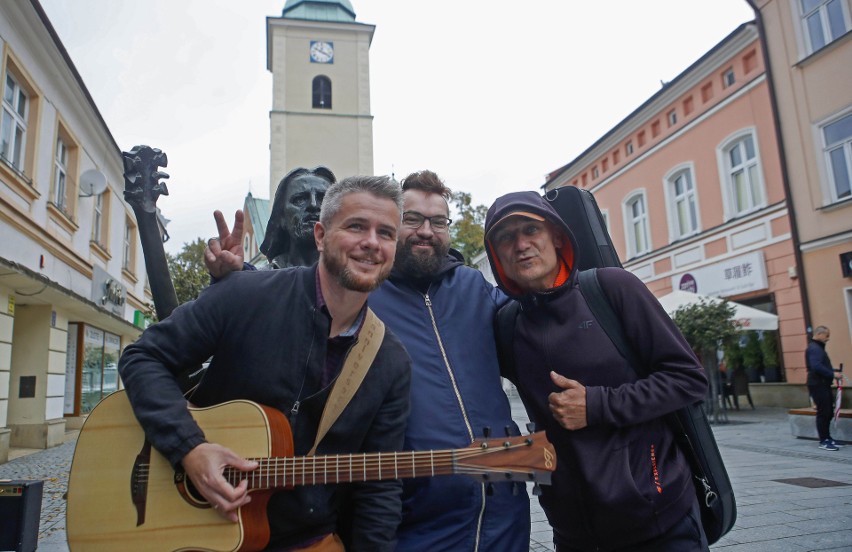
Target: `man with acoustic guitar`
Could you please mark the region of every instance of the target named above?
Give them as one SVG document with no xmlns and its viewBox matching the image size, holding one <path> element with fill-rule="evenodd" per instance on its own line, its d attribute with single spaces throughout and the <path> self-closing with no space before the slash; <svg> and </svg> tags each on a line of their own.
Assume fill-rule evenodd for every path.
<svg viewBox="0 0 852 552">
<path fill-rule="evenodd" d="M 334 533 L 338 512 L 347 501 L 353 514 L 351 536 L 352 550 L 393 550 L 400 517 L 400 484 L 397 479 L 344 485 L 322 484 L 299 486 L 262 499 L 249 491 L 246 479 L 262 469 L 221 444 L 210 442 L 191 415 L 176 376 L 183 370 L 214 357 L 202 380 L 188 399 L 200 408 L 243 399 L 276 408 L 288 416 L 295 456 L 401 450 L 409 407 L 410 359 L 398 339 L 374 317 L 366 305 L 367 295 L 387 278 L 393 264 L 402 210 L 402 196 L 398 185 L 386 177 L 351 177 L 332 185 L 327 191 L 314 235 L 320 256 L 318 265 L 255 273 L 236 273 L 207 288 L 197 300 L 178 307 L 168 318 L 148 328 L 137 342 L 127 347 L 118 365 L 134 412 L 152 445 L 177 469 L 183 469 L 198 493 L 231 522 L 268 524 L 268 550 L 344 550 Z M 331 425 L 323 418 L 336 380 L 349 380 L 350 357 L 373 359 L 340 408 L 346 411 Z M 222 473 L 233 468 L 244 471 L 244 480 L 230 483 Z M 375 353 L 360 354 L 359 344 L 373 340 Z M 260 520 L 246 520 L 256 514 Z"/>
</svg>

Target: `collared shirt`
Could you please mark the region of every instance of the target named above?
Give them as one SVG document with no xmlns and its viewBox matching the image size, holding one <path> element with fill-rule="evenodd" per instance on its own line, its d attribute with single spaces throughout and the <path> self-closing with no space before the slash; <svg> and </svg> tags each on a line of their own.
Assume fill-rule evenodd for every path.
<svg viewBox="0 0 852 552">
<path fill-rule="evenodd" d="M 342 368 L 347 352 L 357 339 L 366 317 L 366 301 L 355 320 L 350 328 L 336 336 L 327 338 L 327 347 L 326 360 L 321 381 L 321 388 L 325 388 L 338 374 Z M 321 290 L 319 270 L 316 270 L 316 291 L 317 305 L 322 311 L 331 316 Z"/>
</svg>

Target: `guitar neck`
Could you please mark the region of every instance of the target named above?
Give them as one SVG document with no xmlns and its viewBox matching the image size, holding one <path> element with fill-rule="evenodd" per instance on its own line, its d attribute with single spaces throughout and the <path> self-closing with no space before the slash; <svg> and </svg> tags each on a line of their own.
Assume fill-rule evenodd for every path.
<svg viewBox="0 0 852 552">
<path fill-rule="evenodd" d="M 472 449 L 413 451 L 298 457 L 285 457 L 252 459 L 259 463 L 258 468 L 250 472 L 245 472 L 232 468 L 225 468 L 224 477 L 235 486 L 243 479 L 247 480 L 250 489 L 270 489 L 309 485 L 372 481 L 457 474 L 481 476 L 492 471 L 473 465 L 465 466 L 465 456 L 477 456 L 482 454 L 482 450 Z"/>
</svg>

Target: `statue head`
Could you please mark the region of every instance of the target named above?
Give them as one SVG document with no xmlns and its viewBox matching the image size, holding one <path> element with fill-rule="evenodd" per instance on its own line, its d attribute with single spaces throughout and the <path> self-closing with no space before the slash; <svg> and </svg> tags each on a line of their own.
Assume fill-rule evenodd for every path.
<svg viewBox="0 0 852 552">
<path fill-rule="evenodd" d="M 313 226 L 319 220 L 320 208 L 326 191 L 336 180 L 334 174 L 326 167 L 320 166 L 313 169 L 299 168 L 290 171 L 279 183 L 273 202 L 271 214 L 267 226 L 264 240 L 260 248 L 270 262 L 276 261 L 277 266 L 289 266 L 306 263 L 311 264 L 316 258 Z M 300 254 L 298 259 L 290 258 L 294 252 L 299 250 L 308 251 L 310 255 Z"/>
</svg>

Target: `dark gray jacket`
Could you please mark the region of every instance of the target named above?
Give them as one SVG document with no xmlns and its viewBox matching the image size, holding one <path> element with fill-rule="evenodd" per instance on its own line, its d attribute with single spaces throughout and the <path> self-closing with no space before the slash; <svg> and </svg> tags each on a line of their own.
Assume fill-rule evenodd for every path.
<svg viewBox="0 0 852 552">
<path fill-rule="evenodd" d="M 188 412 L 174 375 L 187 366 L 199 365 L 208 358 L 214 357 L 191 401 L 200 407 L 245 398 L 283 411 L 290 420 L 296 456 L 305 455 L 310 449 L 331 384 L 321 388 L 320 379 L 324 364 L 331 319 L 326 310 L 316 308 L 316 266 L 247 273 L 234 273 L 204 291 L 197 300 L 178 307 L 167 319 L 148 328 L 137 342 L 127 347 L 118 366 L 135 412 L 151 443 L 175 465 L 194 447 L 204 441 L 204 436 Z M 345 495 L 351 491 L 353 518 L 352 545 L 355 550 L 393 550 L 399 521 L 401 483 L 395 480 L 366 484 L 305 486 L 273 495 L 268 510 L 273 545 L 284 546 L 335 530 L 337 514 Z M 409 407 L 410 359 L 398 339 L 387 328 L 384 341 L 361 387 L 319 446 L 317 454 L 401 450 Z"/>
</svg>

